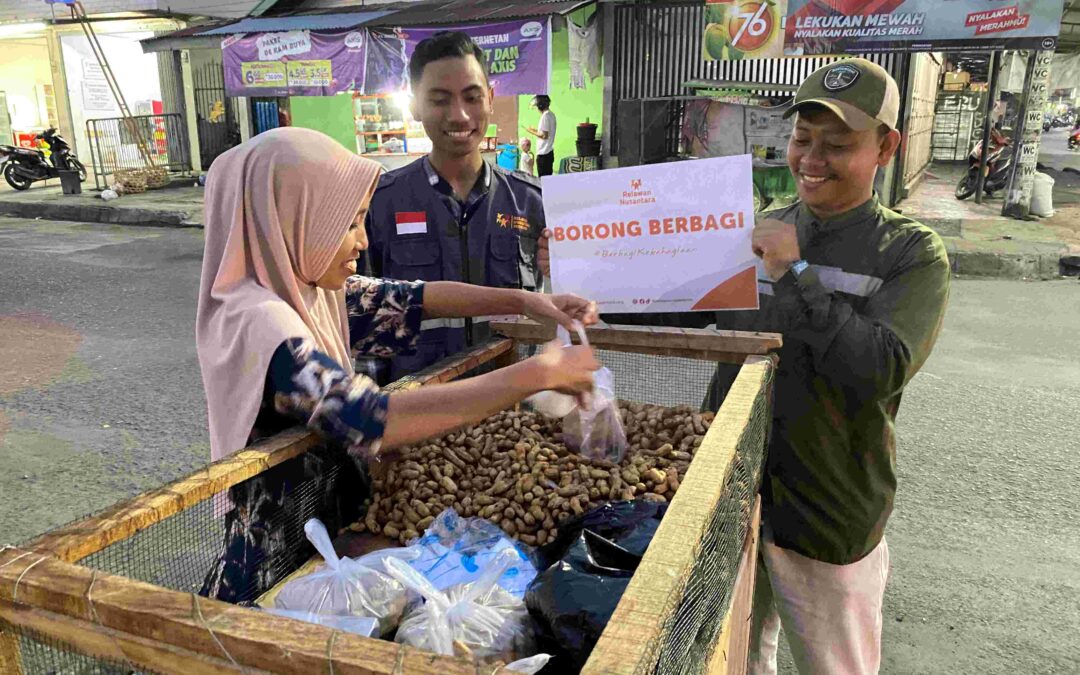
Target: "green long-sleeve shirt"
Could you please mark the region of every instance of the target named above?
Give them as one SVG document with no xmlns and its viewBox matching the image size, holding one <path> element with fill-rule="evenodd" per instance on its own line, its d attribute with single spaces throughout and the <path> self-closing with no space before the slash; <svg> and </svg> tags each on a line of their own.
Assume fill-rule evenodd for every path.
<svg viewBox="0 0 1080 675">
<path fill-rule="evenodd" d="M 944 317 L 950 277 L 946 250 L 935 232 L 886 208 L 873 199 L 845 214 L 822 222 L 800 204 L 757 216 L 796 224 L 802 256 L 812 266 L 796 281 L 790 273 L 777 282 L 759 281 L 760 310 L 752 311 L 666 315 L 646 322 L 699 328 L 715 320 L 718 328 L 783 333 L 784 342 L 774 386 L 774 422 L 762 485 L 764 513 L 778 545 L 828 563 L 845 564 L 861 559 L 880 542 L 893 505 L 896 486 L 894 423 L 903 389 L 929 356 Z M 716 410 L 733 382 L 740 366 L 722 364 L 717 371 L 706 406 Z M 630 317 L 605 316 L 610 322 Z"/>
<path fill-rule="evenodd" d="M 780 332 L 784 337 L 774 395 L 774 424 L 762 489 L 765 513 L 777 544 L 818 560 L 842 565 L 862 558 L 879 543 L 892 508 L 897 484 L 894 424 L 903 389 L 928 358 L 943 321 L 951 274 L 943 242 L 932 230 L 881 206 L 876 198 L 839 217 L 821 221 L 800 204 L 759 216 L 796 224 L 802 256 L 812 266 L 796 280 L 790 273 L 775 283 L 760 282 L 761 310 L 717 314 L 717 327 Z M 710 405 L 716 407 L 733 381 L 737 367 L 719 367 Z"/>
</svg>

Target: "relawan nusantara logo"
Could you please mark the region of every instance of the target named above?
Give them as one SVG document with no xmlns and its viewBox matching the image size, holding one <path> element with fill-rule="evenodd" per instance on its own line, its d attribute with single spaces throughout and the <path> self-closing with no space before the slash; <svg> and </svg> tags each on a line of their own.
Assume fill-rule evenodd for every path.
<svg viewBox="0 0 1080 675">
<path fill-rule="evenodd" d="M 634 205 L 655 203 L 656 201 L 651 190 L 643 187 L 643 181 L 640 179 L 632 179 L 630 182 L 630 190 L 622 192 L 619 202 L 620 205 Z"/>
</svg>

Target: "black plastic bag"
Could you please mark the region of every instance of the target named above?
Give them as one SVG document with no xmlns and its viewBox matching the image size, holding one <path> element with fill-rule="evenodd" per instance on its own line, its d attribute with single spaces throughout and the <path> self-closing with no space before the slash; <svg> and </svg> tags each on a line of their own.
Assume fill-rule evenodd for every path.
<svg viewBox="0 0 1080 675">
<path fill-rule="evenodd" d="M 554 656 L 543 672 L 560 673 L 580 671 L 608 622 L 651 540 L 668 505 L 638 500 L 606 504 L 564 524 L 556 540 L 538 551 L 537 556 L 546 569 L 537 576 L 526 593 L 526 604 L 537 625 L 538 650 Z"/>
</svg>

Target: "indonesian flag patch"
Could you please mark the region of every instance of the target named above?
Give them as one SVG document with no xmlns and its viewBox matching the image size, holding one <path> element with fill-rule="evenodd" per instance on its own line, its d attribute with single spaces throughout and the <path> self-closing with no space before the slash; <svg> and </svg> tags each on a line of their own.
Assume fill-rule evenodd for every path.
<svg viewBox="0 0 1080 675">
<path fill-rule="evenodd" d="M 396 212 L 395 216 L 397 232 L 398 235 L 417 234 L 427 234 L 426 212 Z"/>
</svg>

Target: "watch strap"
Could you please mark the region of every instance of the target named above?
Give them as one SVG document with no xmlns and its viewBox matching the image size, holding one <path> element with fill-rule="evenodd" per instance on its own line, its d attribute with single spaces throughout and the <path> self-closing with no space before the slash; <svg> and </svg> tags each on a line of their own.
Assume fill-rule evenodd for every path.
<svg viewBox="0 0 1080 675">
<path fill-rule="evenodd" d="M 788 268 L 796 279 L 800 277 L 805 270 L 809 268 L 809 263 L 804 260 L 799 260 L 792 263 Z"/>
</svg>

